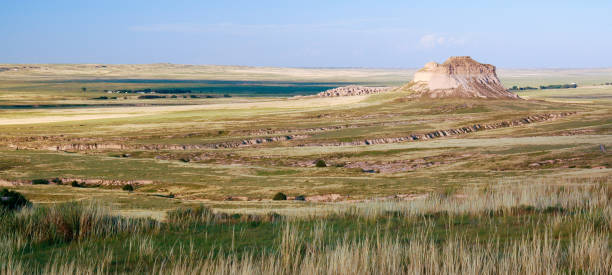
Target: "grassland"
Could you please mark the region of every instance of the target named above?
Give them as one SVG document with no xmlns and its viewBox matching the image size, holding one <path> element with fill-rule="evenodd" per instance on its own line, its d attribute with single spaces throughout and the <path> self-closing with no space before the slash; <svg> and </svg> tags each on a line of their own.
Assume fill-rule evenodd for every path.
<svg viewBox="0 0 612 275">
<path fill-rule="evenodd" d="M 610 195 L 612 135 L 612 86 L 598 84 L 612 81 L 610 70 L 499 70 L 505 86 L 579 83 L 576 89 L 522 91 L 518 94 L 527 100 L 410 99 L 407 92 L 399 90 L 377 95 L 333 98 L 303 97 L 262 97 L 138 99 L 134 94 L 112 100 L 92 100 L 108 89 L 127 89 L 193 87 L 194 83 L 150 82 L 145 79 L 268 81 L 257 85 L 276 85 L 280 82 L 387 85 L 396 86 L 409 80 L 413 70 L 319 69 L 291 69 L 170 65 L 0 65 L 17 69 L 0 72 L 0 186 L 23 193 L 35 206 L 3 219 L 2 248 L 0 273 L 286 273 L 331 273 L 340 274 L 383 273 L 552 273 L 577 272 L 606 274 L 610 269 Z M 488 129 L 409 141 L 398 138 L 467 127 L 493 125 Z M 293 197 L 303 195 L 307 201 L 271 201 L 278 191 Z M 76 229 L 86 216 L 98 222 L 87 234 Z M 31 185 L 32 179 L 57 179 L 63 184 Z M 72 230 L 65 234 L 41 232 L 37 225 L 58 233 L 59 223 Z M 186 210 L 201 205 L 208 207 L 195 217 Z M 42 213 L 55 213 L 57 220 L 45 220 Z M 133 193 L 121 190 L 126 183 L 135 186 Z M 324 160 L 327 167 L 315 167 L 316 160 Z M 103 233 L 99 227 L 112 228 Z"/>
<path fill-rule="evenodd" d="M 612 225 L 609 186 L 587 182 L 575 183 L 560 182 L 555 185 L 546 185 L 530 182 L 522 184 L 498 184 L 430 194 L 424 198 L 411 201 L 373 202 L 355 205 L 330 205 L 316 211 L 304 210 L 298 216 L 226 214 L 212 211 L 206 207 L 182 208 L 170 212 L 164 222 L 143 218 L 128 218 L 111 215 L 112 210 L 96 204 L 62 204 L 49 207 L 37 206 L 17 214 L 3 213 L 0 222 L 1 253 L 0 274 L 58 273 L 85 274 L 103 273 L 226 274 L 377 274 L 381 273 L 404 274 L 422 273 L 427 274 L 553 274 L 574 273 L 607 274 L 612 267 L 609 235 Z"/>
</svg>

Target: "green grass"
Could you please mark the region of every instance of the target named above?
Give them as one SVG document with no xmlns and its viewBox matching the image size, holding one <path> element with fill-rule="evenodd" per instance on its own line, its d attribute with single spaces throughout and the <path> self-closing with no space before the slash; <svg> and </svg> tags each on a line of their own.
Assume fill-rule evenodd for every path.
<svg viewBox="0 0 612 275">
<path fill-rule="evenodd" d="M 484 189 L 459 189 L 444 195 L 433 193 L 426 199 L 406 202 L 372 203 L 330 206 L 311 217 L 308 211 L 297 217 L 284 216 L 273 213 L 261 214 L 228 214 L 203 207 L 181 208 L 169 212 L 166 220 L 159 222 L 141 218 L 127 218 L 116 216 L 99 204 L 70 203 L 24 210 L 20 215 L 3 212 L 0 221 L 0 236 L 3 240 L 1 256 L 14 260 L 7 266 L 0 265 L 0 270 L 11 268 L 28 273 L 37 273 L 54 264 L 53 268 L 66 267 L 74 262 L 80 270 L 97 269 L 99 273 L 115 272 L 148 273 L 185 264 L 194 268 L 203 261 L 223 261 L 233 259 L 235 264 L 248 265 L 246 257 L 253 257 L 253 261 L 264 261 L 269 257 L 284 257 L 305 268 L 309 268 L 304 260 L 309 256 L 322 256 L 333 251 L 344 260 L 366 243 L 373 242 L 374 247 L 367 246 L 368 255 L 384 256 L 373 252 L 376 246 L 392 254 L 417 249 L 420 242 L 430 243 L 429 254 L 445 251 L 450 257 L 444 261 L 455 261 L 457 256 L 468 260 L 484 248 L 493 258 L 490 263 L 497 271 L 504 268 L 500 262 L 511 261 L 508 257 L 518 248 L 519 257 L 514 264 L 540 266 L 562 270 L 587 271 L 598 273 L 596 267 L 609 269 L 612 243 L 609 238 L 610 223 L 608 210 L 610 206 L 608 185 L 595 185 L 587 183 L 579 186 L 568 184 L 562 186 L 522 184 L 492 185 Z M 556 249 L 541 242 L 549 239 L 559 243 L 559 256 L 553 257 L 556 266 L 547 266 L 548 262 L 538 258 L 539 253 L 552 253 Z M 389 267 L 398 268 L 394 273 L 405 273 L 404 262 L 391 262 Z M 542 246 L 543 251 L 534 251 L 532 241 Z M 577 257 L 592 264 L 578 264 L 573 257 Z M 590 245 L 576 251 L 577 243 Z M 461 262 L 453 263 L 456 268 L 465 268 Z M 532 258 L 535 263 L 527 263 L 522 257 Z M 371 261 L 378 258 L 369 256 L 360 260 Z M 415 262 L 415 255 L 404 255 Z M 436 267 L 445 263 L 434 261 Z M 283 273 L 291 273 L 283 266 Z M 377 263 L 371 268 L 381 268 Z M 167 267 L 159 266 L 164 261 Z M 318 263 L 325 266 L 333 263 Z"/>
</svg>

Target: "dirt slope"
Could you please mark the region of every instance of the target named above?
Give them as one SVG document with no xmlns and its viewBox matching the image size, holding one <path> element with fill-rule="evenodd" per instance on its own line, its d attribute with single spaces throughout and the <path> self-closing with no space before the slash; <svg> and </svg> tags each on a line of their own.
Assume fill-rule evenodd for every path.
<svg viewBox="0 0 612 275">
<path fill-rule="evenodd" d="M 518 99 L 518 96 L 506 90 L 501 84 L 497 76 L 495 66 L 488 64 L 482 64 L 474 60 L 468 56 L 460 56 L 458 57 L 451 57 L 442 64 L 431 62 L 426 64 L 425 67 L 415 73 L 413 81 L 409 84 L 411 89 L 416 92 L 414 96 L 419 97 L 442 98 L 446 97 L 475 98 L 512 99 Z"/>
</svg>

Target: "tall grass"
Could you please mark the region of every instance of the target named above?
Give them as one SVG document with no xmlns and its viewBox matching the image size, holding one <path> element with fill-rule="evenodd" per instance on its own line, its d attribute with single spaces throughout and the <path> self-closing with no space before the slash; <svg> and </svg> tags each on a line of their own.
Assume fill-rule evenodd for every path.
<svg viewBox="0 0 612 275">
<path fill-rule="evenodd" d="M 277 253 L 260 257 L 256 251 L 239 257 L 233 256 L 199 259 L 186 259 L 180 256 L 172 260 L 174 264 L 170 266 L 159 266 L 154 273 L 165 274 L 559 274 L 568 273 L 608 274 L 612 269 L 611 261 L 612 255 L 609 250 L 607 237 L 593 236 L 588 229 L 583 229 L 571 238 L 569 250 L 563 250 L 559 241 L 553 239 L 547 234 L 542 235 L 534 234 L 512 242 L 503 247 L 494 239 L 482 244 L 475 244 L 459 238 L 454 238 L 441 245 L 428 237 L 430 232 L 422 232 L 407 242 L 399 242 L 399 236 L 385 235 L 377 239 L 351 240 L 343 239 L 333 246 L 323 247 L 317 250 L 303 250 L 301 246 L 311 243 L 304 243 L 296 230 L 289 227 L 283 233 L 281 250 Z"/>
<path fill-rule="evenodd" d="M 333 204 L 323 213 L 306 213 L 301 217 L 279 219 L 277 215 L 256 216 L 252 215 L 231 216 L 202 207 L 170 211 L 164 224 L 142 219 L 127 219 L 111 215 L 108 209 L 98 205 L 72 204 L 25 209 L 1 221 L 0 238 L 0 274 L 103 274 L 120 272 L 158 274 L 610 274 L 612 270 L 611 236 L 612 228 L 612 193 L 607 185 L 596 185 L 504 185 L 460 190 L 453 194 L 429 194 L 426 198 L 409 201 L 373 202 L 354 205 Z M 254 222 L 274 224 L 273 241 L 265 246 L 238 248 L 235 244 L 250 226 L 235 228 L 242 223 L 250 225 Z M 52 260 L 32 265 L 23 254 L 29 246 L 46 241 L 74 244 L 55 250 Z M 223 230 L 227 238 L 213 250 L 201 250 L 197 244 L 207 237 L 209 230 Z M 167 234 L 195 234 L 188 242 L 168 244 Z M 105 240 L 122 242 L 121 250 L 106 244 Z M 499 226 L 516 226 L 515 232 Z M 487 234 L 472 236 L 481 230 Z"/>
<path fill-rule="evenodd" d="M 136 234 L 159 229 L 159 222 L 152 219 L 134 219 L 113 215 L 109 208 L 93 203 L 86 204 L 74 202 L 54 205 L 49 207 L 39 207 L 26 208 L 16 212 L 2 212 L 0 222 L 0 236 L 5 239 L 9 239 L 17 246 L 24 242 L 38 243 L 45 242 L 55 243 L 60 242 L 69 242 L 75 240 L 81 240 L 89 238 L 102 239 L 124 233 Z"/>
</svg>

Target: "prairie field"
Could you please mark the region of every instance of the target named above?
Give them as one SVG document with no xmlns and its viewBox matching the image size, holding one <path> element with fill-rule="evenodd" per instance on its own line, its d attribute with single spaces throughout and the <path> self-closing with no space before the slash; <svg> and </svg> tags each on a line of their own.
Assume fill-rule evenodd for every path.
<svg viewBox="0 0 612 275">
<path fill-rule="evenodd" d="M 612 269 L 612 156 L 612 84 L 612 69 L 535 70 L 500 69 L 498 74 L 505 87 L 535 87 L 576 83 L 578 88 L 517 90 L 520 100 L 462 99 L 413 99 L 407 85 L 416 69 L 378 69 L 278 68 L 230 66 L 57 64 L 18 65 L 4 64 L 0 74 L 0 188 L 20 192 L 32 206 L 0 213 L 0 274 L 105 274 L 110 273 L 183 274 L 609 274 Z M 319 98 L 316 93 L 345 85 L 393 87 L 390 91 L 371 95 Z M 152 95 L 146 89 L 161 91 Z"/>
</svg>

